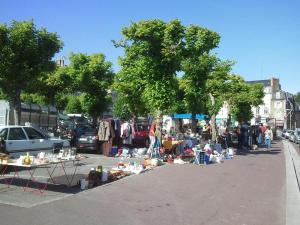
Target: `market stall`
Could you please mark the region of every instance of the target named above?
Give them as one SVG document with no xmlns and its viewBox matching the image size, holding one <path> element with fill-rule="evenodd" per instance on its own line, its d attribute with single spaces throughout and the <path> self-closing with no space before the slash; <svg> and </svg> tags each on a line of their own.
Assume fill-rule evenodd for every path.
<svg viewBox="0 0 300 225">
<path fill-rule="evenodd" d="M 10 159 L 9 156 L 5 155 L 0 156 L 0 180 L 4 181 L 8 189 L 12 185 L 18 180 L 20 185 L 24 192 L 35 192 L 42 195 L 47 188 L 49 183 L 58 184 L 54 176 L 54 172 L 59 170 L 60 174 L 64 179 L 63 179 L 67 184 L 68 188 L 72 186 L 77 169 L 79 159 L 70 151 L 67 153 L 63 150 L 58 154 L 46 154 L 42 152 L 36 157 L 28 154 L 17 159 Z M 36 175 L 36 171 L 43 169 L 47 171 L 47 179 L 40 180 Z M 66 164 L 72 165 L 73 169 L 73 173 L 70 175 L 67 174 L 66 169 Z M 28 172 L 28 176 L 26 176 L 26 179 L 20 176 L 20 171 L 24 171 Z M 13 175 L 8 175 L 7 172 L 10 167 Z M 31 188 L 32 185 L 35 188 Z"/>
</svg>

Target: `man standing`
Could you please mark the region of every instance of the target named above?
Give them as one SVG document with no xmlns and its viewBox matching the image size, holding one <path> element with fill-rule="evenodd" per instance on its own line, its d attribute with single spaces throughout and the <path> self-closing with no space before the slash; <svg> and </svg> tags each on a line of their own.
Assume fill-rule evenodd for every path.
<svg viewBox="0 0 300 225">
<path fill-rule="evenodd" d="M 249 149 L 249 127 L 247 123 L 245 122 L 244 122 L 241 127 L 241 131 L 242 145 L 242 149 L 248 151 Z"/>
</svg>

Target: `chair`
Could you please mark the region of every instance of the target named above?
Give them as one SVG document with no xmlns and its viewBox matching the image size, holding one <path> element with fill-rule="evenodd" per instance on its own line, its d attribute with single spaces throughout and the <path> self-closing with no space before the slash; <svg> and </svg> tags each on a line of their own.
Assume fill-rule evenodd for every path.
<svg viewBox="0 0 300 225">
<path fill-rule="evenodd" d="M 195 157 L 194 163 L 198 165 L 204 165 L 205 163 L 205 159 L 204 161 L 205 157 L 205 152 L 200 149 L 197 149 L 193 148 L 194 153 Z"/>
<path fill-rule="evenodd" d="M 151 160 L 153 158 L 159 158 L 161 157 L 160 153 L 159 149 L 160 151 L 160 142 L 158 138 L 156 136 L 156 139 L 153 147 L 152 145 L 150 148 L 151 152 L 150 150 L 150 156 Z"/>
</svg>

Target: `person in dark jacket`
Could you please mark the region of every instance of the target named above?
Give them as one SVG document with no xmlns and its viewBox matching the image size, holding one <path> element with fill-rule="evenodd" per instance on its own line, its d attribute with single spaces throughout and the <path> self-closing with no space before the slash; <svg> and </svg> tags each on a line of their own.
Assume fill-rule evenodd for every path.
<svg viewBox="0 0 300 225">
<path fill-rule="evenodd" d="M 249 125 L 245 122 L 244 122 L 241 127 L 241 131 L 242 145 L 242 149 L 248 151 L 249 149 L 249 133 L 250 133 L 249 129 Z"/>
<path fill-rule="evenodd" d="M 239 125 L 235 128 L 235 132 L 238 140 L 237 153 L 241 153 L 240 152 L 242 149 L 242 141 L 241 126 Z"/>
<path fill-rule="evenodd" d="M 8 153 L 6 151 L 6 145 L 5 141 L 3 137 L 0 137 L 0 153 L 6 153 L 4 154 Z"/>
</svg>

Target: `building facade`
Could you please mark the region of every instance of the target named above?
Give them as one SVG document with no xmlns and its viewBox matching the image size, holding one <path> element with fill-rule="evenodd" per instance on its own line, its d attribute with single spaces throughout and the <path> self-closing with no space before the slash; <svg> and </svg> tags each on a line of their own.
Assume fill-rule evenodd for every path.
<svg viewBox="0 0 300 225">
<path fill-rule="evenodd" d="M 264 91 L 265 95 L 263 99 L 263 103 L 257 107 L 253 107 L 252 109 L 254 117 L 251 123 L 266 123 L 271 126 L 281 129 L 296 129 L 297 125 L 296 115 L 299 108 L 295 100 L 294 95 L 285 91 L 281 90 L 281 86 L 278 78 L 271 78 L 271 79 L 265 80 L 247 81 L 248 84 L 256 84 L 260 83 L 264 85 Z"/>
<path fill-rule="evenodd" d="M 263 84 L 264 88 L 264 94 L 263 103 L 257 107 L 252 108 L 253 115 L 253 119 L 251 120 L 251 124 L 256 124 L 261 123 L 270 125 L 272 127 L 282 129 L 294 129 L 300 127 L 300 114 L 299 105 L 295 101 L 295 96 L 292 94 L 285 91 L 281 90 L 279 79 L 275 78 L 264 80 L 260 80 L 248 81 L 245 83 L 252 84 Z M 229 105 L 225 102 L 223 106 L 219 112 L 217 116 L 217 124 L 222 125 L 226 123 L 230 114 L 230 110 Z"/>
</svg>

